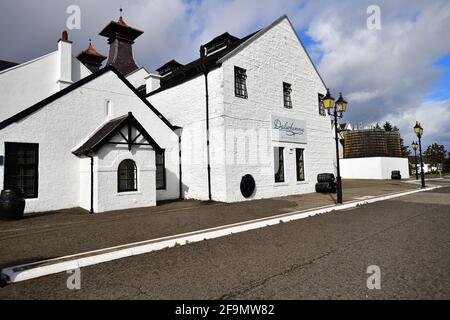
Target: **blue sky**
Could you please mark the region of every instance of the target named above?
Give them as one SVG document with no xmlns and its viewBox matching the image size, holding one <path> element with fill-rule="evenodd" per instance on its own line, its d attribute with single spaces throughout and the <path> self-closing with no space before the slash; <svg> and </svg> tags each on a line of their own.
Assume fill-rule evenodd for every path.
<svg viewBox="0 0 450 320">
<path fill-rule="evenodd" d="M 107 42 L 97 34 L 109 21 L 117 19 L 120 5 L 124 7 L 124 18 L 129 24 L 146 31 L 136 42 L 134 55 L 138 63 L 151 71 L 174 58 L 185 64 L 198 56 L 198 49 L 201 44 L 226 31 L 237 36 L 243 36 L 267 25 L 283 14 L 287 14 L 295 27 L 325 81 L 334 93 L 342 91 L 349 102 L 349 109 L 344 121 L 367 125 L 388 120 L 399 127 L 402 135 L 408 144 L 415 138 L 411 129 L 417 119 L 425 127 L 424 146 L 436 142 L 443 144 L 450 150 L 450 2 L 446 0 L 395 0 L 380 0 L 376 2 L 380 10 L 381 30 L 370 30 L 367 26 L 367 8 L 375 2 L 371 0 L 344 0 L 340 1 L 324 0 L 174 0 L 43 0 L 39 1 L 17 0 L 0 0 L 1 7 L 0 18 L 5 28 L 0 28 L 0 39 L 4 45 L 0 51 L 0 59 L 23 62 L 55 50 L 57 40 L 66 23 L 68 5 L 80 5 L 82 16 L 81 30 L 69 30 L 69 36 L 74 43 L 74 52 L 86 49 L 90 36 L 97 50 L 104 54 L 108 53 Z"/>
<path fill-rule="evenodd" d="M 427 100 L 450 100 L 450 54 L 441 57 L 434 63 L 432 65 L 433 68 L 437 68 L 442 70 L 442 74 L 438 78 L 433 88 L 427 95 L 425 98 Z"/>
</svg>

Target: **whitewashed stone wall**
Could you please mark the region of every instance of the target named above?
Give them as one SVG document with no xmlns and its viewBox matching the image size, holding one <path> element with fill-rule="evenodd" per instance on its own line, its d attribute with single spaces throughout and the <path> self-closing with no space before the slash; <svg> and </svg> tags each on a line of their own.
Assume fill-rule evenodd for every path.
<svg viewBox="0 0 450 320">
<path fill-rule="evenodd" d="M 96 192 L 94 192 L 97 201 L 93 201 L 96 206 L 94 208 L 95 212 L 101 212 L 133 208 L 147 207 L 156 205 L 156 197 L 155 154 L 153 149 L 145 146 L 135 147 L 130 152 L 126 146 L 115 146 L 105 145 L 99 152 L 95 160 L 95 180 Z M 117 173 L 119 165 L 122 161 L 127 159 L 133 160 L 137 167 L 137 191 L 131 192 L 118 193 L 117 178 Z"/>
<path fill-rule="evenodd" d="M 212 196 L 214 200 L 231 202 L 244 200 L 240 192 L 240 182 L 243 175 L 251 174 L 256 178 L 257 190 L 254 198 L 260 198 L 280 196 L 291 194 L 314 192 L 317 173 L 334 172 L 334 152 L 330 118 L 318 115 L 318 93 L 326 93 L 325 88 L 298 39 L 288 20 L 284 19 L 255 41 L 234 56 L 224 61 L 222 68 L 213 71 L 209 74 L 211 162 Z M 186 198 L 207 199 L 206 137 L 205 120 L 205 92 L 204 75 L 148 98 L 173 124 L 183 127 L 183 179 Z M 275 115 L 300 119 L 307 122 L 308 144 L 290 144 L 271 141 L 270 120 L 271 115 Z M 273 146 L 285 146 L 286 183 L 274 184 Z M 248 99 L 235 98 L 234 90 L 234 65 L 247 69 Z M 295 148 L 305 148 L 305 164 L 306 182 L 296 182 L 295 159 Z M 285 109 L 283 105 L 283 81 L 292 84 L 292 98 L 294 106 L 292 110 Z M 244 141 L 236 144 L 235 139 Z"/>
<path fill-rule="evenodd" d="M 73 83 L 85 77 L 91 73 L 82 63 L 72 56 L 70 44 L 64 43 L 68 46 L 60 46 L 59 51 L 55 51 L 49 54 L 6 70 L 0 71 L 0 97 L 1 101 L 0 114 L 0 122 L 10 117 L 44 99 Z"/>
<path fill-rule="evenodd" d="M 182 177 L 184 198 L 191 199 L 208 200 L 207 160 L 206 135 L 206 103 L 205 78 L 203 74 L 192 80 L 149 97 L 148 100 L 173 124 L 183 128 L 182 139 Z M 223 136 L 222 103 L 223 98 L 222 77 L 222 69 L 216 69 L 208 74 L 210 118 L 211 162 L 211 171 L 213 196 L 215 200 L 221 200 L 217 195 L 221 193 L 224 194 L 225 170 L 223 162 L 218 164 L 212 158 L 222 158 L 215 148 L 224 148 L 223 140 L 216 143 Z"/>
<path fill-rule="evenodd" d="M 288 20 L 284 19 L 241 51 L 223 63 L 224 81 L 224 116 L 226 129 L 240 128 L 244 130 L 262 131 L 271 129 L 271 115 L 303 120 L 307 125 L 307 144 L 281 143 L 274 141 L 270 144 L 271 137 L 258 139 L 258 148 L 268 148 L 270 152 L 262 152 L 259 161 L 261 166 L 227 164 L 227 201 L 244 201 L 239 189 L 242 176 L 249 173 L 254 175 L 257 187 L 255 198 L 271 197 L 310 192 L 314 192 L 317 173 L 334 172 L 333 160 L 335 156 L 331 134 L 330 117 L 319 115 L 318 102 L 318 93 L 325 93 L 326 89 L 296 35 Z M 285 167 L 286 183 L 274 184 L 273 146 L 285 146 Z M 247 70 L 248 99 L 236 98 L 234 91 L 234 69 L 235 65 Z M 306 182 L 296 182 L 295 155 L 295 148 L 304 148 Z M 283 101 L 283 82 L 291 83 L 293 108 L 285 109 Z M 227 147 L 227 155 L 237 151 Z"/>
<path fill-rule="evenodd" d="M 137 88 L 145 84 L 145 78 L 150 75 L 149 74 L 146 70 L 145 68 L 140 68 L 125 77 L 127 78 L 127 80 L 136 88 Z"/>
<path fill-rule="evenodd" d="M 4 142 L 39 143 L 39 198 L 27 200 L 26 212 L 35 212 L 77 207 L 87 199 L 80 197 L 80 190 L 81 180 L 87 180 L 79 171 L 89 165 L 88 160 L 81 160 L 71 153 L 80 145 L 94 132 L 109 120 L 132 112 L 135 117 L 166 152 L 167 190 L 158 193 L 159 200 L 178 198 L 178 136 L 169 128 L 112 72 L 108 72 L 79 88 L 58 99 L 20 121 L 0 130 L 0 155 L 5 155 Z M 108 115 L 106 111 L 106 101 L 111 101 L 112 108 Z M 0 177 L 4 176 L 4 167 L 0 165 Z M 4 179 L 0 178 L 0 189 L 3 189 Z"/>
<path fill-rule="evenodd" d="M 367 158 L 360 158 L 340 159 L 341 175 L 343 179 L 377 179 L 375 180 L 391 179 L 391 175 L 392 171 L 397 170 L 401 172 L 402 179 L 406 179 L 409 178 L 409 167 L 407 158 L 377 157 L 371 157 Z"/>
<path fill-rule="evenodd" d="M 18 66 L 13 69 L 0 72 L 0 96 L 2 100 L 2 105 L 0 111 L 0 122 L 27 108 L 59 90 L 57 82 L 58 78 L 58 51 L 52 53 L 22 66 Z"/>
</svg>

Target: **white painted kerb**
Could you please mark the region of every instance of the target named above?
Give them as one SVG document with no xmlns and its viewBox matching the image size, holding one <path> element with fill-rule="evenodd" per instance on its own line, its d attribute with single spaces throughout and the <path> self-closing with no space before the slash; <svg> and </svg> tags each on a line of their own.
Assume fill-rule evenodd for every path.
<svg viewBox="0 0 450 320">
<path fill-rule="evenodd" d="M 367 204 L 378 202 L 409 195 L 420 192 L 433 190 L 441 187 L 439 186 L 434 187 L 392 194 L 360 201 L 352 202 L 341 205 L 335 205 L 322 207 L 311 210 L 307 210 L 294 212 L 243 222 L 187 233 L 119 246 L 73 255 L 5 268 L 1 272 L 1 277 L 9 283 L 14 283 L 44 276 L 115 260 L 160 250 L 170 247 L 217 238 L 233 234 L 256 229 L 305 218 L 321 214 L 344 210 Z"/>
</svg>

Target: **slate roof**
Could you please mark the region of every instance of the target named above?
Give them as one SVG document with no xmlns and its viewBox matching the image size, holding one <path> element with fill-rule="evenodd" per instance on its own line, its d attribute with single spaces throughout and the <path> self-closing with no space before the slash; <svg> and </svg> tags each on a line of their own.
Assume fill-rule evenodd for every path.
<svg viewBox="0 0 450 320">
<path fill-rule="evenodd" d="M 239 40 L 237 40 L 224 49 L 211 54 L 212 55 L 205 56 L 195 60 L 190 63 L 179 68 L 172 73 L 165 77 L 161 79 L 161 87 L 147 95 L 148 96 L 158 93 L 167 89 L 183 83 L 194 78 L 200 74 L 204 73 L 206 71 L 211 71 L 221 66 L 217 62 L 226 55 L 237 48 L 240 45 L 249 39 L 260 31 L 259 30 L 241 39 L 235 38 Z"/>
<path fill-rule="evenodd" d="M 109 38 L 114 38 L 118 36 L 118 35 L 124 37 L 134 40 L 138 37 L 144 33 L 144 31 L 131 27 L 124 21 L 122 17 L 121 16 L 117 22 L 113 21 L 112 21 L 98 34 L 100 35 Z"/>
<path fill-rule="evenodd" d="M 0 131 L 13 123 L 17 122 L 31 114 L 37 111 L 56 100 L 78 88 L 86 84 L 100 76 L 110 71 L 114 72 L 118 78 L 122 80 L 126 86 L 127 86 L 140 98 L 142 102 L 148 106 L 150 110 L 154 112 L 172 131 L 178 129 L 170 123 L 148 100 L 144 98 L 124 76 L 112 66 L 109 65 L 92 74 L 63 89 L 26 109 L 3 121 L 0 124 Z"/>
<path fill-rule="evenodd" d="M 327 87 L 299 36 L 295 31 L 295 29 L 288 17 L 284 14 L 268 26 L 253 33 L 241 39 L 238 39 L 230 44 L 225 49 L 215 52 L 210 55 L 202 57 L 190 63 L 161 79 L 161 86 L 158 90 L 153 91 L 146 95 L 148 97 L 183 83 L 192 79 L 203 73 L 219 68 L 224 60 L 231 55 L 238 53 L 253 41 L 254 41 L 263 35 L 274 26 L 285 19 L 289 22 L 306 54 L 311 63 L 318 75 L 324 87 Z M 207 43 L 207 45 L 218 40 L 222 37 L 236 38 L 227 34 L 226 32 Z"/>
<path fill-rule="evenodd" d="M 107 142 L 120 131 L 123 127 L 127 125 L 131 125 L 137 128 L 140 133 L 150 144 L 154 148 L 159 151 L 163 149 L 156 143 L 142 126 L 132 114 L 132 113 L 127 114 L 129 115 L 125 115 L 110 121 L 105 124 L 92 135 L 83 145 L 72 153 L 79 156 L 81 155 L 85 155 L 92 152 L 96 152 Z"/>
<path fill-rule="evenodd" d="M 15 66 L 19 65 L 18 63 L 2 60 L 0 60 L 0 71 L 2 71 Z"/>
<path fill-rule="evenodd" d="M 168 70 L 172 71 L 179 68 L 183 66 L 182 64 L 175 60 L 172 60 L 166 63 L 162 66 L 160 68 L 156 69 L 157 72 L 161 74 L 165 74 Z"/>
</svg>

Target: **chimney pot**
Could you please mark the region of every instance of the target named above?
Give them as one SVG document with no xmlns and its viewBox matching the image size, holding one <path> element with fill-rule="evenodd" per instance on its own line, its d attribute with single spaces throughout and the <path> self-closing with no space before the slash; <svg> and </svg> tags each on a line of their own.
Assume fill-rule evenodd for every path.
<svg viewBox="0 0 450 320">
<path fill-rule="evenodd" d="M 68 41 L 68 33 L 65 29 L 62 33 L 61 40 L 66 41 Z"/>
</svg>

